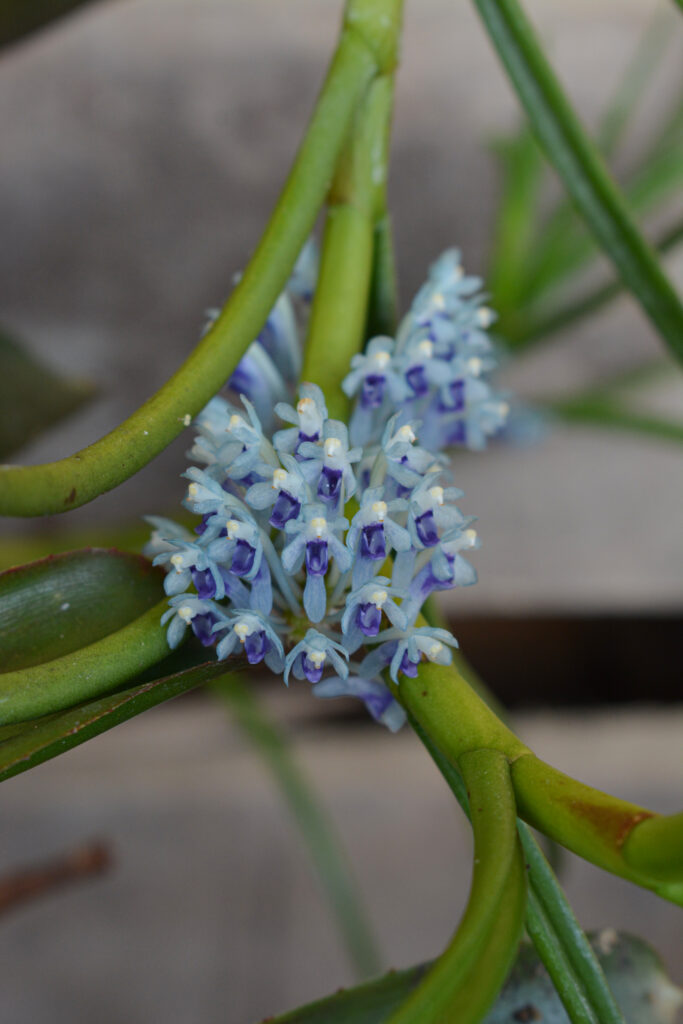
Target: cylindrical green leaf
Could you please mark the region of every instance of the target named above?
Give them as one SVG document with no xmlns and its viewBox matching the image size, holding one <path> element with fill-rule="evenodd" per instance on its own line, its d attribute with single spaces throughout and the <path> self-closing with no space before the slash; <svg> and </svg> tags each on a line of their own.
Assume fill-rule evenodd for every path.
<svg viewBox="0 0 683 1024">
<path fill-rule="evenodd" d="M 475 0 L 477 8 L 530 120 L 537 137 L 591 231 L 629 289 L 642 306 L 660 335 L 676 356 L 683 361 L 683 307 L 674 289 L 659 265 L 657 258 L 636 227 L 596 148 L 589 139 L 564 94 L 517 0 Z"/>
</svg>

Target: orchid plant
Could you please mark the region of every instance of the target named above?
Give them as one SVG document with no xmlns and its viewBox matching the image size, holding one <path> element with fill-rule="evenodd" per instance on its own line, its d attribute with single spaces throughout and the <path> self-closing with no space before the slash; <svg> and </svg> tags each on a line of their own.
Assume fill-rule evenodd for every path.
<svg viewBox="0 0 683 1024">
<path fill-rule="evenodd" d="M 0 596 L 20 627 L 31 599 L 32 642 L 7 638 L 6 669 L 0 676 L 0 780 L 30 768 L 136 714 L 203 683 L 218 684 L 225 696 L 258 678 L 251 667 L 263 665 L 285 681 L 306 680 L 316 697 L 359 697 L 373 718 L 393 731 L 410 723 L 473 823 L 474 855 L 470 901 L 449 945 L 433 964 L 278 1019 L 389 1022 L 393 1024 L 479 1024 L 488 1014 L 512 966 L 525 927 L 573 1024 L 625 1024 L 623 1012 L 528 825 L 597 866 L 683 905 L 683 817 L 665 816 L 597 791 L 539 760 L 494 711 L 431 602 L 436 593 L 477 581 L 468 556 L 479 544 L 472 518 L 461 513 L 453 453 L 459 448 L 480 449 L 505 427 L 510 401 L 492 382 L 498 351 L 481 279 L 465 273 L 457 249 L 439 256 L 404 316 L 398 319 L 387 189 L 389 134 L 402 14 L 400 0 L 348 0 L 339 42 L 305 137 L 262 240 L 222 309 L 212 312 L 197 347 L 176 374 L 120 427 L 82 451 L 48 465 L 0 467 L 0 513 L 21 516 L 68 512 L 131 477 L 186 428 L 194 430 L 184 505 L 191 521 L 154 517 L 146 554 L 160 570 L 125 564 L 135 584 L 117 605 L 117 586 L 106 588 L 107 601 L 87 617 L 76 644 L 51 630 L 51 594 L 63 562 L 37 563 L 0 580 Z M 683 357 L 683 306 L 568 104 L 517 0 L 474 0 L 546 153 L 558 171 L 591 232 L 674 355 Z M 308 240 L 322 206 L 326 213 L 320 256 Z M 167 659 L 194 635 L 190 667 Z"/>
</svg>

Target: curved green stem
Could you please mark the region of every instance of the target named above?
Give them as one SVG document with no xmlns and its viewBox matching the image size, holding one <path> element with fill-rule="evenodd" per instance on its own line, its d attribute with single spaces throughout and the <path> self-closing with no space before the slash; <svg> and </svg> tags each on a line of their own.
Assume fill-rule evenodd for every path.
<svg viewBox="0 0 683 1024">
<path fill-rule="evenodd" d="M 153 397 L 108 435 L 73 455 L 52 463 L 28 467 L 7 466 L 0 469 L 0 514 L 26 516 L 60 513 L 82 505 L 126 480 L 163 450 L 224 383 L 260 329 L 268 313 L 285 284 L 295 259 L 314 224 L 359 100 L 387 57 L 367 24 L 348 19 L 308 129 L 282 193 L 261 240 L 240 281 L 216 321 L 180 369 Z"/>
<path fill-rule="evenodd" d="M 517 826 L 527 865 L 529 888 L 526 915 L 527 931 L 552 979 L 572 1024 L 624 1024 L 604 973 L 591 945 L 581 928 L 549 864 L 527 825 L 518 819 Z M 411 725 L 429 753 L 466 815 L 471 817 L 466 787 L 458 771 L 435 745 L 416 720 L 410 715 Z"/>
<path fill-rule="evenodd" d="M 630 832 L 623 846 L 623 856 L 628 865 L 635 870 L 664 881 L 681 881 L 683 877 L 683 812 L 674 815 L 652 817 L 637 824 Z"/>
<path fill-rule="evenodd" d="M 0 674 L 0 726 L 37 718 L 72 706 L 80 702 L 101 696 L 162 660 L 169 654 L 165 628 L 160 625 L 160 617 L 168 607 L 168 600 L 164 599 L 126 626 L 79 650 L 33 667 Z"/>
<path fill-rule="evenodd" d="M 454 667 L 422 663 L 416 678 L 402 678 L 400 687 L 392 686 L 393 692 L 451 763 L 456 765 L 464 752 L 485 748 L 498 750 L 510 760 L 512 778 L 521 817 L 557 842 L 600 867 L 656 892 L 664 898 L 683 904 L 683 876 L 679 875 L 675 859 L 671 861 L 676 880 L 661 881 L 659 875 L 650 876 L 633 868 L 624 857 L 622 848 L 632 828 L 645 819 L 658 817 L 649 810 L 616 798 L 578 782 L 539 760 L 495 715 L 473 691 Z"/>
<path fill-rule="evenodd" d="M 510 767 L 520 817 L 578 855 L 602 868 L 642 886 L 653 890 L 663 897 L 683 904 L 683 869 L 679 850 L 662 851 L 658 870 L 652 875 L 636 868 L 624 855 L 624 847 L 631 833 L 640 823 L 649 820 L 661 822 L 667 820 L 642 807 L 601 792 L 565 775 L 530 753 L 518 757 Z M 662 881 L 662 866 L 665 862 L 669 869 L 667 880 Z"/>
<path fill-rule="evenodd" d="M 522 932 L 526 894 L 525 870 L 516 827 L 516 813 L 507 760 L 499 751 L 482 749 L 463 753 L 459 766 L 469 793 L 474 839 L 474 867 L 469 901 L 460 925 L 452 941 L 422 982 L 390 1020 L 388 1024 L 445 1024 L 451 1020 L 462 1024 L 478 1024 L 495 999 L 513 961 Z"/>
<path fill-rule="evenodd" d="M 362 346 L 365 336 L 368 303 L 373 265 L 373 250 L 375 235 L 375 211 L 386 171 L 386 157 L 388 130 L 392 107 L 391 75 L 381 75 L 375 79 L 358 111 L 347 147 L 342 154 L 329 195 L 320 271 L 310 320 L 302 377 L 319 385 L 325 393 L 329 412 L 333 418 L 345 418 L 350 403 L 339 385 L 348 371 L 351 358 Z"/>
</svg>

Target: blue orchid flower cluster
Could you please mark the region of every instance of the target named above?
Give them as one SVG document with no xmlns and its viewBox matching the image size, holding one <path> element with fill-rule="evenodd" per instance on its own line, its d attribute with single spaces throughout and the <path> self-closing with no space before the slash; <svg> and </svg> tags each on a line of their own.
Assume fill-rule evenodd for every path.
<svg viewBox="0 0 683 1024">
<path fill-rule="evenodd" d="M 188 628 L 222 660 L 241 650 L 250 664 L 264 663 L 288 683 L 291 677 L 309 680 L 317 697 L 349 695 L 360 698 L 375 719 L 396 731 L 406 716 L 383 679 L 386 672 L 398 684 L 402 675 L 415 677 L 422 658 L 446 665 L 457 642 L 448 631 L 421 624 L 420 608 L 432 592 L 473 584 L 477 575 L 462 553 L 479 545 L 472 518 L 464 516 L 455 504 L 463 493 L 453 486 L 444 447 L 455 444 L 479 449 L 504 423 L 508 406 L 485 379 L 496 363 L 486 331 L 493 317 L 482 303 L 480 279 L 464 275 L 457 250 L 445 252 L 434 265 L 394 338 L 376 336 L 353 361 L 342 388 L 355 403 L 349 424 L 329 418 L 323 391 L 313 383 L 296 384 L 301 369 L 301 336 L 315 285 L 316 255 L 308 245 L 261 333 L 228 381 L 229 398 L 214 397 L 197 418 L 184 506 L 200 519 L 193 532 L 169 520 L 149 516 L 154 532 L 146 550 L 165 570 L 169 607 L 163 617 L 171 649 L 179 644 Z"/>
</svg>

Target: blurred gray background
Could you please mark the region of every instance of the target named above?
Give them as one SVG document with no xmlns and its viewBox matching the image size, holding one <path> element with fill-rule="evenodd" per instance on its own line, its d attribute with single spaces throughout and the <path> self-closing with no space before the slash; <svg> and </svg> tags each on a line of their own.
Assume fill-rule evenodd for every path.
<svg viewBox="0 0 683 1024">
<path fill-rule="evenodd" d="M 0 319 L 53 366 L 94 379 L 103 392 L 100 401 L 21 454 L 26 463 L 71 453 L 115 426 L 171 374 L 195 344 L 206 308 L 221 302 L 260 234 L 303 129 L 337 30 L 340 3 L 330 0 L 118 0 L 97 5 L 6 53 L 0 62 Z M 94 833 L 112 839 L 118 864 L 108 879 L 55 895 L 6 919 L 0 931 L 0 1017 L 9 1024 L 52 1024 L 57 1020 L 242 1024 L 350 982 L 349 972 L 300 844 L 261 768 L 213 708 L 186 702 L 159 710 L 1 788 L 3 866 L 41 858 Z M 456 597 L 453 614 L 555 611 L 676 611 L 681 600 L 683 476 L 679 449 L 632 437 L 561 428 L 532 449 L 499 448 L 457 460 L 465 510 L 480 517 L 479 585 Z M 516 124 L 517 105 L 470 4 L 447 0 L 408 0 L 403 58 L 398 86 L 391 184 L 403 297 L 409 298 L 440 249 L 457 243 L 473 271 L 484 272 L 497 200 L 497 177 L 486 142 Z M 300 753 L 344 834 L 380 933 L 387 965 L 400 966 L 436 954 L 451 932 L 467 895 L 469 836 L 438 775 L 409 735 L 392 738 L 376 730 L 312 730 L 298 712 L 291 724 Z M 679 805 L 683 779 L 680 712 L 651 710 L 586 716 L 521 715 L 517 725 L 540 754 L 583 779 L 666 812 Z M 552 48 L 553 60 L 589 125 L 613 88 L 654 5 L 644 0 L 535 0 L 527 5 Z M 507 369 L 503 380 L 521 394 L 560 393 L 658 351 L 658 341 L 634 304 L 624 297 L 590 324 Z M 673 970 L 683 961 L 678 910 L 572 859 L 567 868 L 569 891 L 585 926 L 627 926 L 656 942 Z M 71 523 L 114 523 L 148 512 L 170 512 L 181 495 L 184 438 L 119 490 L 68 516 Z M 649 131 L 682 55 L 678 39 L 658 73 L 658 87 L 640 119 L 633 150 Z M 674 380 L 647 395 L 653 408 L 683 412 L 680 384 Z M 3 523 L 3 530 L 39 534 L 62 525 L 55 520 Z M 286 693 L 274 698 L 277 715 L 292 716 Z M 680 258 L 669 269 L 682 281 Z"/>
</svg>

